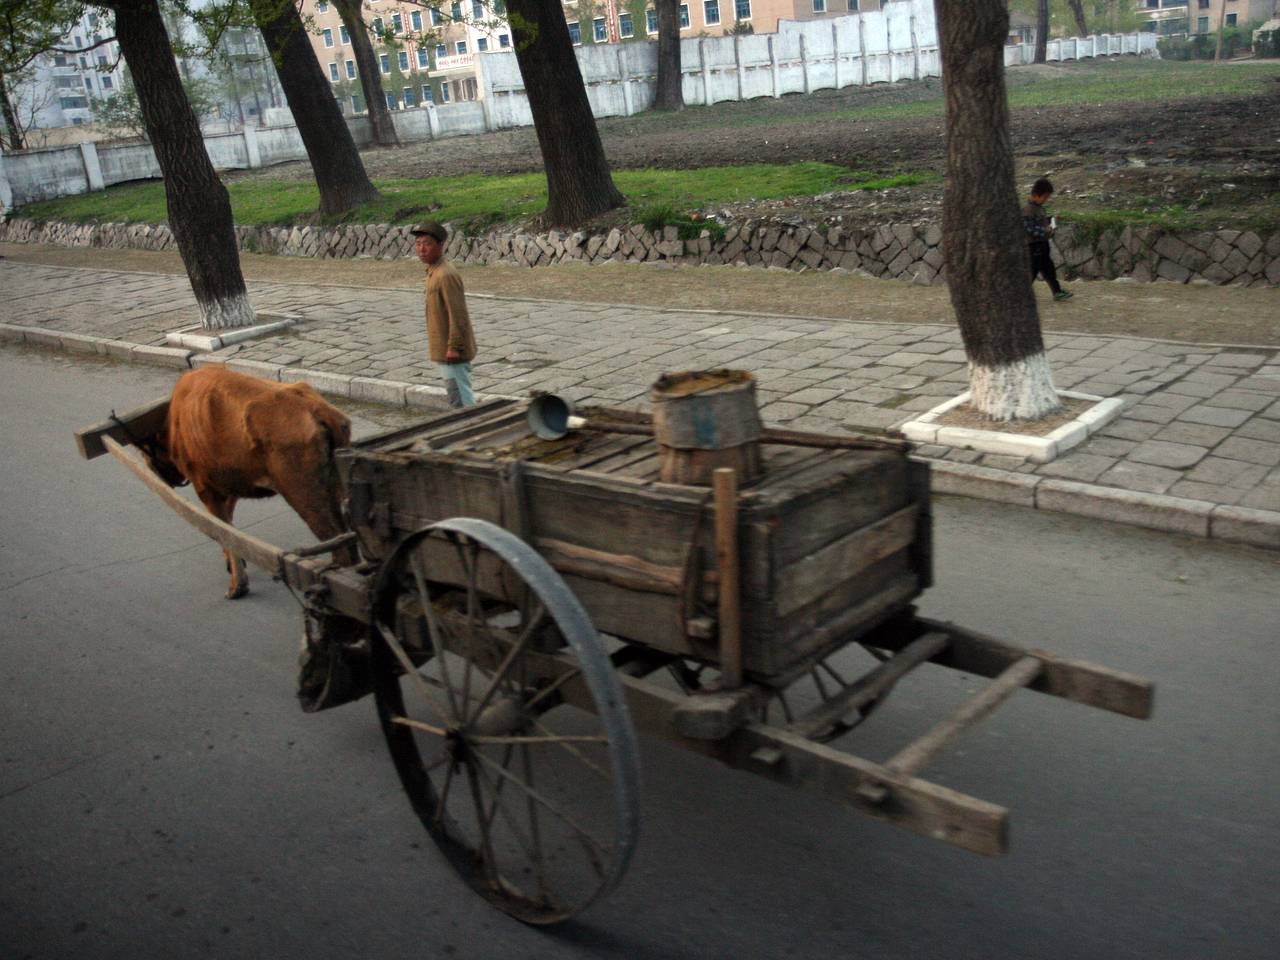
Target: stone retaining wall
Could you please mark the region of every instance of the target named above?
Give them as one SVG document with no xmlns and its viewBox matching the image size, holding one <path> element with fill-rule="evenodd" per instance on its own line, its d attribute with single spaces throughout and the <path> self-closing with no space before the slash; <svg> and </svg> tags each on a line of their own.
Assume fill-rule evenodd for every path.
<svg viewBox="0 0 1280 960">
<path fill-rule="evenodd" d="M 705 228 L 697 239 L 681 239 L 675 226 L 653 232 L 638 224 L 598 234 L 556 232 L 537 235 L 499 231 L 473 236 L 452 233 L 446 251 L 457 262 L 483 264 L 500 262 L 533 267 L 569 262 L 638 262 L 834 270 L 926 284 L 945 279 L 942 274 L 941 227 L 936 223 L 903 223 L 857 228 L 824 225 L 797 225 L 765 220 L 749 220 L 714 231 Z M 1059 229 L 1053 255 L 1068 278 L 1158 280 L 1215 284 L 1280 285 L 1280 230 L 1269 235 L 1235 230 L 1176 234 L 1157 228 L 1130 228 L 1093 235 L 1067 224 Z M 287 256 L 392 259 L 413 257 L 413 240 L 406 227 L 373 224 L 332 227 L 236 227 L 239 245 L 245 251 Z M 19 219 L 0 224 L 0 238 L 11 242 L 160 250 L 176 249 L 168 225 L 42 223 Z"/>
</svg>

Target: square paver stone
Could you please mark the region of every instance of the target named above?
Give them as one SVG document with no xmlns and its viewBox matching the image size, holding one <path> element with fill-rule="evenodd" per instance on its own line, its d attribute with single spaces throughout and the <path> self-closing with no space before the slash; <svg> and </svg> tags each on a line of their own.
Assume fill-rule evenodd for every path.
<svg viewBox="0 0 1280 960">
<path fill-rule="evenodd" d="M 1249 420 L 1252 415 L 1249 411 L 1237 410 L 1201 404 L 1191 408 L 1177 415 L 1177 419 L 1186 422 L 1207 424 L 1216 426 L 1237 427 Z"/>
<path fill-rule="evenodd" d="M 1227 485 L 1239 488 L 1247 489 L 1260 483 L 1266 475 L 1266 468 L 1262 466 L 1216 456 L 1212 456 L 1202 460 L 1199 464 L 1186 474 L 1186 478 L 1196 482 Z"/>
<path fill-rule="evenodd" d="M 1153 465 L 1133 463 L 1124 460 L 1097 478 L 1099 483 L 1136 491 L 1164 494 L 1175 483 L 1184 478 L 1182 471 Z"/>
<path fill-rule="evenodd" d="M 1128 455 L 1127 459 L 1131 461 L 1176 469 L 1186 469 L 1192 467 L 1206 456 L 1210 451 L 1205 447 L 1153 439 L 1143 442 Z"/>
<path fill-rule="evenodd" d="M 1280 465 L 1280 444 L 1254 439 L 1233 437 L 1221 443 L 1214 452 L 1221 457 L 1270 467 Z"/>
</svg>

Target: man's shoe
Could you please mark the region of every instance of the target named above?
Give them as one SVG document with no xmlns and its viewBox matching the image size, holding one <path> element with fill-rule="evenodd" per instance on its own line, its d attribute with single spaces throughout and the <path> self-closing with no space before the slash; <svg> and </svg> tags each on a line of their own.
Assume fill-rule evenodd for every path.
<svg viewBox="0 0 1280 960">
<path fill-rule="evenodd" d="M 1053 294 L 1053 301 L 1064 301 L 1072 298 L 1074 296 L 1069 290 L 1061 289 Z"/>
</svg>

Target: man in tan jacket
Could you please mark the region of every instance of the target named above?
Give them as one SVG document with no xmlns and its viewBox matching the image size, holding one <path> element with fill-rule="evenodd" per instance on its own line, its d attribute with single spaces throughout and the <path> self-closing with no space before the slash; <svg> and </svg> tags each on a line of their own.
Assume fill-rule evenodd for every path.
<svg viewBox="0 0 1280 960">
<path fill-rule="evenodd" d="M 456 269 L 443 257 L 447 232 L 443 226 L 433 220 L 414 225 L 410 232 L 417 238 L 415 247 L 418 258 L 426 265 L 425 296 L 425 309 L 430 359 L 437 364 L 444 378 L 449 402 L 452 407 L 474 406 L 475 400 L 470 381 L 470 362 L 475 356 L 476 346 L 466 303 L 463 281 Z"/>
</svg>

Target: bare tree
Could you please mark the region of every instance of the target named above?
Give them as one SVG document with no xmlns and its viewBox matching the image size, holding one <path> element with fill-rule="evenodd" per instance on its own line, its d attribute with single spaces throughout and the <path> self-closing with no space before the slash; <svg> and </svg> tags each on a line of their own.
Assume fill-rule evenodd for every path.
<svg viewBox="0 0 1280 960">
<path fill-rule="evenodd" d="M 542 219 L 549 226 L 575 226 L 626 201 L 613 182 L 570 37 L 560 0 L 508 0 L 508 18 L 512 29 L 515 51 L 532 113 L 548 183 L 548 205 Z"/>
<path fill-rule="evenodd" d="M 375 143 L 381 146 L 399 146 L 399 138 L 381 86 L 379 63 L 371 42 L 368 29 L 362 17 L 362 0 L 334 0 L 334 5 L 346 29 L 355 57 L 357 71 L 367 108 Z"/>
<path fill-rule="evenodd" d="M 1222 58 L 1226 10 L 1226 2 L 1223 0 L 1219 13 L 1215 54 L 1214 58 L 1215 62 L 1220 62 Z"/>
<path fill-rule="evenodd" d="M 1010 25 L 1006 0 L 935 0 L 946 103 L 947 165 L 944 198 L 943 248 L 947 282 L 969 363 L 971 402 L 978 411 L 995 420 L 1037 419 L 1060 407 L 1043 344 L 1015 185 L 1002 52 Z"/>
<path fill-rule="evenodd" d="M 241 271 L 229 197 L 206 152 L 199 125 L 185 95 L 157 0 L 103 0 L 103 5 L 115 13 L 116 38 L 133 77 L 147 132 L 163 174 L 170 226 L 203 317 L 202 324 L 207 330 L 251 325 L 255 318 Z"/>
<path fill-rule="evenodd" d="M 1037 0 L 1037 21 L 1035 46 L 1033 62 L 1038 63 L 1045 63 L 1047 58 L 1047 42 L 1049 31 L 1049 0 Z"/>
<path fill-rule="evenodd" d="M 5 129 L 5 136 L 0 137 L 0 146 L 8 150 L 20 150 L 25 148 L 24 130 L 19 121 L 17 110 L 11 98 L 11 94 L 4 73 L 0 71 L 0 109 L 3 113 Z"/>
<path fill-rule="evenodd" d="M 287 100 L 305 147 L 320 194 L 320 212 L 325 215 L 342 213 L 380 196 L 368 177 L 349 129 L 343 118 L 312 48 L 304 25 L 293 0 L 256 0 L 251 5 L 253 14 L 276 64 L 276 69 Z"/>
<path fill-rule="evenodd" d="M 658 61 L 654 109 L 667 111 L 682 110 L 685 105 L 683 99 L 679 12 L 679 0 L 653 0 L 658 20 Z"/>
<path fill-rule="evenodd" d="M 1079 37 L 1087 37 L 1089 34 L 1085 13 L 1082 0 L 1067 0 L 1068 5 L 1073 15 Z"/>
</svg>

